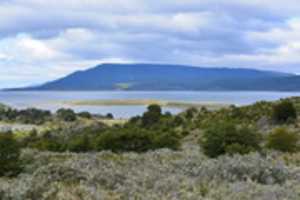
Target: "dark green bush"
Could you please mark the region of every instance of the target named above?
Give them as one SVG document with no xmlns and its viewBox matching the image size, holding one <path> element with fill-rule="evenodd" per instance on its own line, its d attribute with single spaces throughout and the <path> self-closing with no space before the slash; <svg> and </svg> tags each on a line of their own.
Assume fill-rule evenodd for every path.
<svg viewBox="0 0 300 200">
<path fill-rule="evenodd" d="M 114 117 L 112 113 L 107 113 L 106 116 L 107 119 L 114 119 Z"/>
<path fill-rule="evenodd" d="M 31 108 L 27 109 L 18 111 L 18 113 L 16 119 L 16 120 L 22 122 L 20 123 L 35 124 L 42 124 L 46 122 L 46 121 L 50 119 L 51 115 L 50 111 L 42 110 L 34 108 Z"/>
<path fill-rule="evenodd" d="M 200 143 L 201 147 L 206 155 L 210 157 L 216 157 L 220 155 L 228 153 L 228 154 L 232 154 L 236 153 L 245 154 L 259 149 L 260 135 L 254 130 L 246 126 L 237 127 L 234 123 L 228 122 L 217 122 L 214 124 L 209 126 L 205 131 L 201 139 L 200 138 Z"/>
<path fill-rule="evenodd" d="M 178 115 L 176 116 L 175 117 L 173 121 L 173 125 L 175 126 L 179 126 L 184 124 L 184 121 L 182 117 Z"/>
<path fill-rule="evenodd" d="M 169 131 L 170 132 L 166 132 L 156 133 L 152 143 L 153 143 L 153 145 L 152 149 L 168 148 L 174 150 L 175 150 L 179 149 L 180 145 L 180 138 L 175 132 Z"/>
<path fill-rule="evenodd" d="M 30 144 L 29 146 L 32 148 L 37 149 L 41 151 L 48 151 L 59 152 L 63 152 L 65 149 L 62 143 L 57 140 L 53 138 L 47 138 L 43 139 L 39 139 L 39 140 L 35 142 Z"/>
<path fill-rule="evenodd" d="M 44 134 L 44 135 L 34 139 L 32 142 L 28 144 L 28 147 L 44 151 L 62 152 L 66 150 L 66 143 L 62 138 L 57 136 L 54 136 L 50 133 L 48 132 Z"/>
<path fill-rule="evenodd" d="M 162 115 L 162 111 L 160 106 L 158 105 L 152 104 L 154 105 L 149 105 L 146 112 L 143 114 L 142 119 L 142 126 L 145 127 L 150 127 L 158 123 L 159 122 Z"/>
<path fill-rule="evenodd" d="M 159 149 L 161 148 L 178 149 L 180 145 L 180 138 L 175 133 L 171 132 L 166 132 L 158 131 L 154 132 L 147 130 L 134 127 L 123 128 L 116 130 L 110 130 L 105 133 L 100 135 L 97 139 L 95 143 L 95 149 L 99 151 L 104 150 L 110 150 L 114 152 L 126 152 L 130 151 L 139 152 L 144 152 L 150 150 Z"/>
<path fill-rule="evenodd" d="M 64 121 L 71 122 L 71 121 L 75 121 L 76 120 L 76 116 L 75 112 L 71 109 L 66 109 L 62 108 L 58 110 L 57 111 L 56 113 L 58 118 Z"/>
<path fill-rule="evenodd" d="M 88 112 L 82 112 L 78 113 L 78 116 L 83 118 L 90 119 L 92 118 L 92 115 Z"/>
<path fill-rule="evenodd" d="M 87 135 L 80 135 L 82 136 L 78 136 L 72 139 L 68 142 L 67 149 L 72 152 L 87 152 L 92 150 L 93 148 L 91 144 L 90 139 Z"/>
<path fill-rule="evenodd" d="M 277 150 L 285 152 L 293 152 L 297 151 L 298 147 L 299 136 L 296 133 L 290 132 L 286 129 L 284 128 L 278 128 L 268 136 L 267 141 L 267 146 L 268 148 Z"/>
<path fill-rule="evenodd" d="M 0 176 L 12 176 L 17 174 L 21 168 L 20 167 L 20 163 L 19 159 L 20 153 L 20 148 L 17 142 L 14 138 L 12 133 L 0 133 Z"/>
<path fill-rule="evenodd" d="M 275 121 L 275 122 L 280 123 L 284 123 L 295 120 L 297 117 L 297 113 L 293 103 L 292 102 L 287 100 L 284 100 L 279 103 L 273 106 L 273 114 L 272 116 Z"/>
<path fill-rule="evenodd" d="M 197 112 L 197 109 L 193 107 L 192 107 L 188 109 L 187 109 L 185 113 L 185 117 L 189 120 L 193 118 Z"/>
<path fill-rule="evenodd" d="M 143 152 L 148 150 L 152 148 L 152 140 L 150 135 L 144 131 L 138 130 L 134 130 L 122 129 L 118 131 L 109 131 L 103 134 L 99 137 L 98 138 L 96 142 L 96 149 L 100 151 L 103 150 L 110 150 L 114 152 L 132 151 L 139 152 Z"/>
<path fill-rule="evenodd" d="M 0 112 L 0 120 L 7 121 L 15 121 L 28 124 L 42 124 L 44 123 L 51 118 L 51 113 L 50 111 L 42 110 L 34 108 L 30 108 L 23 110 L 17 110 L 9 108 L 5 108 L 7 109 L 1 109 Z"/>
</svg>

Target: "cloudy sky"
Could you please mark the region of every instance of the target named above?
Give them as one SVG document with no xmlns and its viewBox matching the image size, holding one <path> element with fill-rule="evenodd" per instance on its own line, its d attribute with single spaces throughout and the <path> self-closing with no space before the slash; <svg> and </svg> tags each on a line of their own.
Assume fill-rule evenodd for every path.
<svg viewBox="0 0 300 200">
<path fill-rule="evenodd" d="M 183 64 L 199 66 L 244 67 L 300 73 L 300 0 L 165 0 L 159 1 L 149 0 L 0 0 L 0 88 L 20 86 L 39 83 L 65 75 L 75 70 L 84 69 L 100 63 L 109 62 L 117 63 L 140 62 Z"/>
</svg>

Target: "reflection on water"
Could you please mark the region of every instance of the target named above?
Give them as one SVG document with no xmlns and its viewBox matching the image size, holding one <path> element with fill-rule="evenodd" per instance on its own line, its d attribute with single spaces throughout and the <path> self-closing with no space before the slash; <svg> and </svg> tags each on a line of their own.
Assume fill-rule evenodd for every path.
<svg viewBox="0 0 300 200">
<path fill-rule="evenodd" d="M 221 103 L 241 105 L 249 104 L 263 100 L 269 101 L 292 96 L 300 96 L 300 93 L 296 92 L 220 92 L 216 92 L 172 91 L 168 92 L 164 91 L 142 92 L 112 91 L 90 92 L 59 92 L 53 91 L 51 92 L 0 92 L 0 102 L 4 103 L 17 108 L 37 107 L 54 111 L 62 106 L 67 107 L 61 102 L 76 100 L 99 100 L 122 99 L 151 99 L 175 101 L 211 102 L 216 103 Z M 118 118 L 126 118 L 140 114 L 144 112 L 146 108 L 145 106 L 67 106 L 72 108 L 76 111 L 88 111 L 92 113 L 101 114 L 111 113 Z M 169 111 L 173 113 L 177 113 L 181 111 L 181 109 L 175 108 L 164 108 L 164 111 Z"/>
</svg>

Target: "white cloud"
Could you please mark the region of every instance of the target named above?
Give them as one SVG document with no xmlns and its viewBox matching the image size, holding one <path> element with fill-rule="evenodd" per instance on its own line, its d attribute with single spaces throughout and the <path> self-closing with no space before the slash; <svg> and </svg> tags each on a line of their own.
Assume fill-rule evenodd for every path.
<svg viewBox="0 0 300 200">
<path fill-rule="evenodd" d="M 156 62 L 211 66 L 250 67 L 296 72 L 300 72 L 300 4 L 298 0 L 254 0 L 250 1 L 238 0 L 166 0 L 162 1 L 130 0 L 91 0 L 87 1 L 79 0 L 54 0 L 50 1 L 38 0 L 2 0 L 0 4 L 0 84 L 8 86 L 37 83 L 56 78 L 79 69 L 85 69 L 98 63 L 107 62 Z"/>
</svg>

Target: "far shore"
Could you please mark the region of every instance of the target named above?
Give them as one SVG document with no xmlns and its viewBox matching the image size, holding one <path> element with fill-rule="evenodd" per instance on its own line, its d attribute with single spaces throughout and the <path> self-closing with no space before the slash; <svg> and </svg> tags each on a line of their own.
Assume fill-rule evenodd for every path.
<svg viewBox="0 0 300 200">
<path fill-rule="evenodd" d="M 218 109 L 226 107 L 230 106 L 227 104 L 208 102 L 203 102 L 181 101 L 169 101 L 165 100 L 145 99 L 112 99 L 108 100 L 84 100 L 70 101 L 64 102 L 65 104 L 73 106 L 147 106 L 152 104 L 156 104 L 165 107 L 181 108 L 184 109 L 192 107 L 198 108 L 205 107 L 208 109 Z"/>
</svg>

